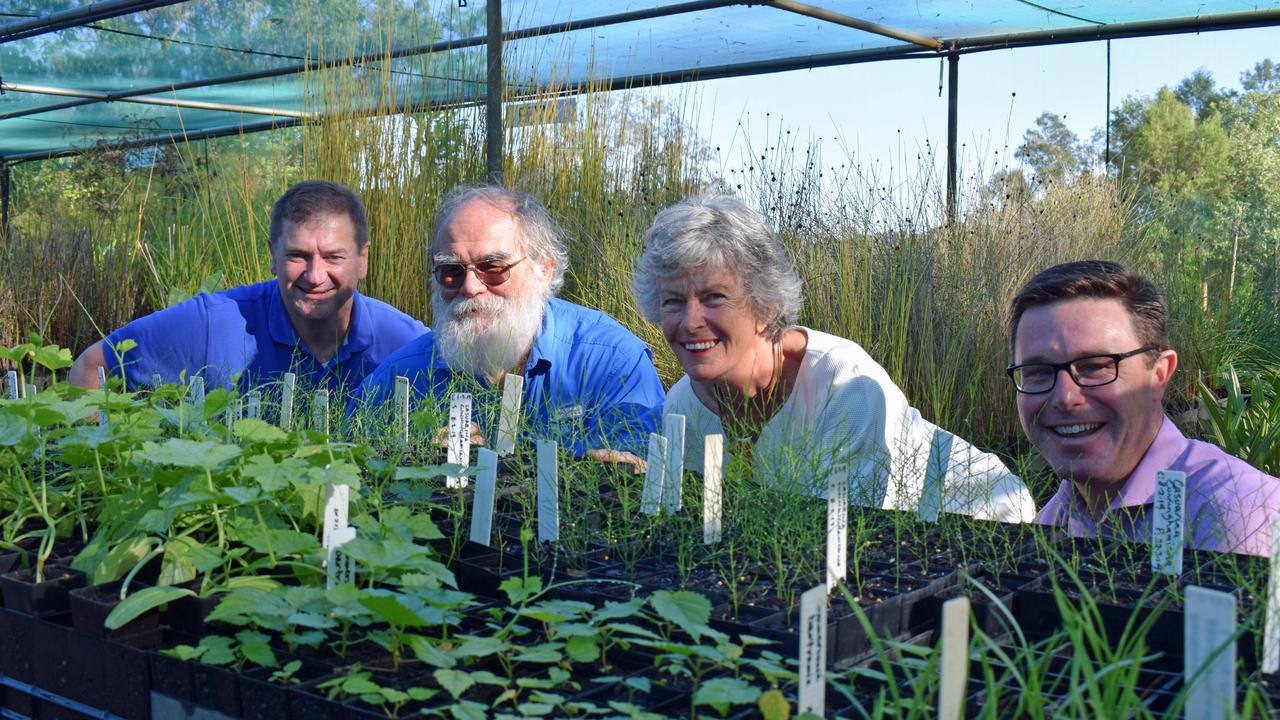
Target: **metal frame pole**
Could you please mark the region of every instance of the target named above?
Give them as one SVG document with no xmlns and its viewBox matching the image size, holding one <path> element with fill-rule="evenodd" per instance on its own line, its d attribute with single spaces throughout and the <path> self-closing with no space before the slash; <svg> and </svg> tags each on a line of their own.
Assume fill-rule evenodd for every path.
<svg viewBox="0 0 1280 720">
<path fill-rule="evenodd" d="M 503 180 L 503 123 L 502 116 L 504 87 L 502 63 L 503 42 L 502 37 L 501 0 L 486 0 L 487 43 L 486 131 L 487 180 L 491 184 L 501 184 Z"/>
<path fill-rule="evenodd" d="M 954 226 L 956 218 L 957 192 L 957 176 L 958 96 L 958 66 L 959 54 L 954 47 L 949 52 L 947 57 L 949 69 L 948 96 L 947 159 L 946 214 L 948 226 Z"/>
</svg>

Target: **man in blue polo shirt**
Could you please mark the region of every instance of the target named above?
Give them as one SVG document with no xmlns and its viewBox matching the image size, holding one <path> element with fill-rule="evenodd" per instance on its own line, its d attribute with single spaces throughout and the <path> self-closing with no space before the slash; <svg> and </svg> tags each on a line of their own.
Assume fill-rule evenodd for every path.
<svg viewBox="0 0 1280 720">
<path fill-rule="evenodd" d="M 137 319 L 92 345 L 78 357 L 69 375 L 72 383 L 86 387 L 98 387 L 97 367 L 125 378 L 127 387 L 150 386 L 156 374 L 165 383 L 200 374 L 208 387 L 247 388 L 279 378 L 284 372 L 296 372 L 301 387 L 351 391 L 392 351 L 426 332 L 422 323 L 382 302 L 359 294 L 356 287 L 367 271 L 369 232 L 363 204 L 349 188 L 335 183 L 312 180 L 295 184 L 273 206 L 269 234 L 273 270 L 276 279 L 196 297 Z M 137 344 L 131 350 L 121 347 L 126 339 Z"/>
<path fill-rule="evenodd" d="M 481 394 L 477 430 L 481 436 L 495 436 L 498 388 L 505 373 L 524 373 L 522 420 L 525 436 L 552 438 L 576 455 L 639 465 L 649 433 L 657 428 L 665 395 L 646 344 L 608 315 L 554 297 L 567 270 L 568 252 L 558 227 L 533 197 L 496 187 L 459 187 L 446 196 L 438 212 L 431 253 L 433 330 L 391 354 L 366 380 L 355 405 L 363 412 L 373 412 L 388 401 L 397 375 L 409 377 L 415 404 L 448 402 L 448 394 L 459 391 Z"/>
</svg>

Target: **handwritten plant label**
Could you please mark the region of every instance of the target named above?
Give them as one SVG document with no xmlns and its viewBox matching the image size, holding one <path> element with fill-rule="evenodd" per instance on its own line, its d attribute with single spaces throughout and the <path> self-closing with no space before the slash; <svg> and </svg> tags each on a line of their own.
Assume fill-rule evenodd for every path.
<svg viewBox="0 0 1280 720">
<path fill-rule="evenodd" d="M 190 392 L 192 404 L 198 408 L 202 408 L 205 401 L 206 393 L 205 384 L 203 378 L 199 376 L 194 376 L 190 382 Z"/>
<path fill-rule="evenodd" d="M 394 403 L 397 423 L 399 430 L 396 437 L 400 443 L 408 444 L 409 438 L 409 415 L 409 390 L 410 384 L 408 378 L 404 376 L 396 376 L 395 381 L 395 399 Z"/>
<path fill-rule="evenodd" d="M 253 390 L 248 393 L 247 398 L 247 402 L 246 417 L 250 419 L 261 419 L 261 402 L 262 396 L 260 390 Z"/>
<path fill-rule="evenodd" d="M 1200 720 L 1213 720 L 1235 715 L 1236 667 L 1236 644 L 1233 638 L 1236 628 L 1236 599 L 1232 593 L 1188 585 L 1185 592 L 1184 635 L 1184 683 L 1188 690 L 1184 717 Z"/>
<path fill-rule="evenodd" d="M 664 482 L 662 500 L 665 510 L 672 515 L 682 509 L 682 486 L 684 466 L 684 452 L 686 419 L 684 415 L 672 414 L 664 417 L 664 429 L 663 436 L 667 439 L 666 466 L 663 478 Z"/>
<path fill-rule="evenodd" d="M 327 549 L 332 548 L 334 532 L 348 526 L 349 522 L 350 487 L 346 485 L 335 484 L 327 486 L 322 529 L 322 548 Z"/>
<path fill-rule="evenodd" d="M 103 391 L 105 400 L 107 390 L 107 385 L 105 368 L 101 366 L 97 366 L 97 375 L 99 386 Z M 108 423 L 107 413 L 102 409 L 98 415 L 99 426 L 103 427 L 107 427 Z"/>
<path fill-rule="evenodd" d="M 848 496 L 849 483 L 847 465 L 838 464 L 833 467 L 828 480 L 827 545 L 827 590 L 833 590 L 838 582 L 844 580 L 847 574 Z"/>
<path fill-rule="evenodd" d="M 465 466 L 469 465 L 471 440 L 472 395 L 468 393 L 453 393 L 450 398 L 447 463 Z M 450 488 L 465 488 L 468 484 L 468 477 L 446 477 L 446 486 Z"/>
<path fill-rule="evenodd" d="M 472 505 L 472 515 L 469 539 L 473 542 L 487 546 L 492 546 L 492 525 L 496 487 L 496 476 L 498 461 L 497 453 L 486 448 L 480 448 L 477 452 L 477 465 L 478 471 Z"/>
<path fill-rule="evenodd" d="M 536 448 L 536 477 L 538 536 L 539 542 L 559 542 L 558 484 L 557 453 L 558 449 L 556 441 L 538 440 Z"/>
<path fill-rule="evenodd" d="M 798 703 L 800 713 L 810 713 L 823 718 L 825 711 L 825 678 L 827 639 L 827 587 L 819 585 L 804 592 L 800 597 L 799 680 Z"/>
<path fill-rule="evenodd" d="M 292 430 L 292 420 L 294 400 L 297 379 L 295 373 L 285 373 L 283 377 L 282 395 L 280 409 L 280 427 L 287 431 Z"/>
<path fill-rule="evenodd" d="M 704 442 L 704 482 L 703 505 L 704 545 L 720 542 L 722 535 L 723 492 L 722 479 L 724 456 L 724 446 L 723 435 L 706 435 Z"/>
<path fill-rule="evenodd" d="M 938 701 L 938 720 L 961 720 L 969 671 L 969 625 L 970 603 L 968 597 L 957 597 L 945 602 L 942 607 L 940 678 Z"/>
<path fill-rule="evenodd" d="M 524 380 L 523 375 L 506 374 L 503 383 L 503 393 L 498 425 L 497 439 L 494 448 L 500 457 L 514 454 L 519 422 Z"/>
<path fill-rule="evenodd" d="M 648 446 L 646 474 L 642 490 L 641 505 L 640 509 L 642 513 L 654 515 L 659 513 L 665 481 L 667 446 L 667 439 L 655 433 L 650 433 Z"/>
<path fill-rule="evenodd" d="M 1265 623 L 1264 648 L 1262 663 L 1263 673 L 1273 674 L 1280 670 L 1280 515 L 1276 515 L 1271 524 L 1271 557 Z"/>
<path fill-rule="evenodd" d="M 350 557 L 340 551 L 342 547 L 356 537 L 356 528 L 349 526 L 345 526 L 332 532 L 330 538 L 331 543 L 326 552 L 326 587 L 331 588 L 339 584 L 355 582 L 354 563 Z"/>
<path fill-rule="evenodd" d="M 6 386 L 7 398 L 10 400 L 17 400 L 19 396 L 19 383 L 16 371 L 11 370 L 6 373 Z"/>
<path fill-rule="evenodd" d="M 312 420 L 314 429 L 319 432 L 327 436 L 329 435 L 329 391 L 326 389 L 320 389 L 316 391 L 313 401 L 313 416 Z"/>
<path fill-rule="evenodd" d="M 1153 574 L 1181 575 L 1183 565 L 1184 524 L 1185 508 L 1185 472 L 1165 470 L 1156 473 L 1156 484 L 1154 502 L 1154 516 L 1152 524 L 1152 552 Z"/>
</svg>

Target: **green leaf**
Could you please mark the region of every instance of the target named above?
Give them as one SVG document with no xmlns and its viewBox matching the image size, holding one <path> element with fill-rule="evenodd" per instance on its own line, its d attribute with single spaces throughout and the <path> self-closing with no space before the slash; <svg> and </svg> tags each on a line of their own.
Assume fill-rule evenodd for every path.
<svg viewBox="0 0 1280 720">
<path fill-rule="evenodd" d="M 526 702 L 517 705 L 517 709 L 524 717 L 539 717 L 551 714 L 555 708 L 553 705 L 544 703 Z"/>
<path fill-rule="evenodd" d="M 514 657 L 514 661 L 521 662 L 551 664 L 560 662 L 563 657 L 559 651 L 560 643 L 544 643 L 525 650 Z"/>
<path fill-rule="evenodd" d="M 673 591 L 661 590 L 654 593 L 650 600 L 650 604 L 661 617 L 684 630 L 696 639 L 709 632 L 708 622 L 710 618 L 711 604 L 707 598 L 697 593 L 686 591 Z"/>
<path fill-rule="evenodd" d="M 488 708 L 484 705 L 471 701 L 463 701 L 450 707 L 449 711 L 455 720 L 487 720 Z"/>
<path fill-rule="evenodd" d="M 91 584 L 100 584 L 114 581 L 122 577 L 145 557 L 151 550 L 156 541 L 149 537 L 143 536 L 135 536 L 119 543 L 112 548 L 101 562 L 91 570 Z"/>
<path fill-rule="evenodd" d="M 234 423 L 233 428 L 235 436 L 245 443 L 264 445 L 282 442 L 288 439 L 288 433 L 272 424 L 256 418 L 239 419 Z"/>
<path fill-rule="evenodd" d="M 567 639 L 565 647 L 567 653 L 575 662 L 588 663 L 596 662 L 600 655 L 600 650 L 596 637 L 574 636 Z"/>
<path fill-rule="evenodd" d="M 493 637 L 467 637 L 460 646 L 455 649 L 452 654 L 455 658 L 476 657 L 486 657 L 500 652 L 505 648 L 505 644 L 501 639 Z"/>
<path fill-rule="evenodd" d="M 368 590 L 359 601 L 362 605 L 393 626 L 401 628 L 410 627 L 426 627 L 432 625 L 421 617 L 419 613 L 402 602 L 404 598 L 389 591 Z"/>
<path fill-rule="evenodd" d="M 227 486 L 222 488 L 223 495 L 231 500 L 231 505 L 242 505 L 251 503 L 261 498 L 261 490 L 257 487 L 249 487 Z"/>
<path fill-rule="evenodd" d="M 468 672 L 445 668 L 441 668 L 433 671 L 433 676 L 440 685 L 456 700 L 471 687 L 475 684 Z"/>
<path fill-rule="evenodd" d="M 157 464 L 211 470 L 240 455 L 241 450 L 238 446 L 210 441 L 194 441 L 181 438 L 171 438 L 161 443 L 145 442 L 140 456 L 144 459 Z"/>
<path fill-rule="evenodd" d="M 475 475 L 478 469 L 455 464 L 442 464 L 444 465 L 409 467 L 397 467 L 393 476 L 393 480 L 428 480 L 444 476 L 457 477 Z"/>
<path fill-rule="evenodd" d="M 609 601 L 599 610 L 592 615 L 596 623 L 611 620 L 632 617 L 639 613 L 644 604 L 644 599 L 639 596 L 626 601 Z"/>
<path fill-rule="evenodd" d="M 198 645 L 205 649 L 199 658 L 202 663 L 213 665 L 229 665 L 235 662 L 236 656 L 232 647 L 233 639 L 228 637 L 216 635 L 202 637 Z"/>
<path fill-rule="evenodd" d="M 452 668 L 456 663 L 453 657 L 442 649 L 429 638 L 418 635 L 409 635 L 405 641 L 418 660 L 436 668 Z"/>
<path fill-rule="evenodd" d="M 60 370 L 70 367 L 73 363 L 72 355 L 70 350 L 53 345 L 47 345 L 36 350 L 34 354 L 34 359 L 36 363 L 52 371 Z"/>
<path fill-rule="evenodd" d="M 241 466 L 241 471 L 244 476 L 254 481 L 267 493 L 275 493 L 289 486 L 290 481 L 303 474 L 308 466 L 304 461 L 294 458 L 290 458 L 278 463 L 269 455 L 264 454 L 251 457 Z"/>
<path fill-rule="evenodd" d="M 541 577 L 537 576 L 525 577 L 512 576 L 505 580 L 499 585 L 499 589 L 505 593 L 512 604 L 518 604 L 541 591 L 543 586 Z"/>
<path fill-rule="evenodd" d="M 9 413 L 6 408 L 0 408 L 0 446 L 10 447 L 18 445 L 28 437 L 28 423 L 22 419 Z"/>
<path fill-rule="evenodd" d="M 731 706 L 754 703 L 758 700 L 761 694 L 761 690 L 738 678 L 722 677 L 704 681 L 695 692 L 693 698 L 694 705 L 709 705 L 715 708 L 722 714 L 726 714 Z"/>
<path fill-rule="evenodd" d="M 107 617 L 104 623 L 105 627 L 110 630 L 119 629 L 138 617 L 155 608 L 182 597 L 193 596 L 195 593 L 188 589 L 169 586 L 158 586 L 143 589 L 130 594 L 115 607 Z"/>
<path fill-rule="evenodd" d="M 236 639 L 239 643 L 238 652 L 247 660 L 259 666 L 276 668 L 280 666 L 273 650 L 270 645 L 270 638 L 265 634 L 246 630 L 237 633 Z"/>
<path fill-rule="evenodd" d="M 762 694 L 757 703 L 759 709 L 765 720 L 790 720 L 791 708 L 784 694 L 779 689 L 770 689 Z"/>
</svg>

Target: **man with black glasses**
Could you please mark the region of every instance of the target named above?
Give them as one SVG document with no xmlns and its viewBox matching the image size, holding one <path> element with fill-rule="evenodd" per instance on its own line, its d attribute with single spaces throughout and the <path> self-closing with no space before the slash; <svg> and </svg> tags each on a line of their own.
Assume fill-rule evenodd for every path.
<svg viewBox="0 0 1280 720">
<path fill-rule="evenodd" d="M 1104 536 L 1150 541 L 1157 471 L 1174 470 L 1185 472 L 1186 540 L 1194 548 L 1270 555 L 1270 524 L 1280 505 L 1280 482 L 1212 445 L 1185 438 L 1163 411 L 1162 398 L 1179 359 L 1166 334 L 1167 308 L 1164 297 L 1151 282 L 1116 262 L 1088 260 L 1057 265 L 1032 278 L 1014 297 L 1009 321 L 1013 362 L 1007 370 L 1018 391 L 1018 412 L 1025 431 L 1063 483 L 1036 518 L 1039 523 L 1065 526 L 1072 536 Z"/>
<path fill-rule="evenodd" d="M 492 399 L 480 411 L 477 434 L 490 438 L 496 431 L 496 397 L 506 373 L 524 375 L 522 410 L 524 436 L 553 439 L 576 455 L 639 465 L 649 434 L 657 429 L 665 395 L 647 346 L 611 316 L 556 298 L 568 266 L 568 250 L 559 228 L 532 196 L 492 186 L 455 188 L 441 201 L 428 259 L 433 280 L 431 332 L 395 352 L 367 378 L 357 403 L 366 414 L 388 403 L 397 375 L 409 378 L 415 406 L 426 400 L 447 403 L 450 392 L 475 392 Z"/>
</svg>

